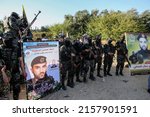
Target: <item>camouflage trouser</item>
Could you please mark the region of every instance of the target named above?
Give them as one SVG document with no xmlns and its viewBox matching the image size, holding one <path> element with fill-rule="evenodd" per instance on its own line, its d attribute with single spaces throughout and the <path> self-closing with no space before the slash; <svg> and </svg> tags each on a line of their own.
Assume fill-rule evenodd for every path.
<svg viewBox="0 0 150 117">
<path fill-rule="evenodd" d="M 94 64 L 95 66 L 94 62 L 95 63 L 94 59 L 92 60 L 90 60 L 90 78 L 93 79 L 94 77 L 93 73 L 94 75 Z"/>
<path fill-rule="evenodd" d="M 65 80 L 68 80 L 69 79 L 70 80 L 72 78 L 72 66 L 71 66 L 71 61 L 65 61 L 65 62 L 62 62 L 62 67 L 61 67 L 61 81 L 63 86 L 65 86 L 64 82 L 65 83 Z M 68 74 L 68 77 L 67 74 Z M 70 78 L 70 79 L 69 79 Z"/>
<path fill-rule="evenodd" d="M 79 63 L 75 65 L 78 65 L 75 69 L 76 80 L 79 80 L 79 76 L 81 68 L 81 63 Z"/>
<path fill-rule="evenodd" d="M 111 68 L 113 60 L 113 57 L 109 56 L 104 56 L 104 75 L 108 75 L 106 74 L 110 73 Z"/>
<path fill-rule="evenodd" d="M 88 71 L 89 71 L 90 65 L 90 61 L 88 60 L 84 60 L 83 65 L 83 74 L 84 82 L 86 80 Z"/>
<path fill-rule="evenodd" d="M 100 56 L 98 56 L 96 60 L 97 66 L 97 75 L 100 75 L 100 71 L 102 63 L 102 57 Z"/>
<path fill-rule="evenodd" d="M 2 100 L 9 99 L 9 95 L 8 95 L 10 91 L 10 85 L 9 84 L 7 85 L 1 85 L 0 88 L 0 100 Z"/>
<path fill-rule="evenodd" d="M 116 73 L 117 75 L 120 70 L 121 75 L 122 74 L 124 66 L 125 58 L 124 56 L 120 55 L 118 55 L 117 58 Z"/>
<path fill-rule="evenodd" d="M 20 87 L 20 73 L 19 72 L 17 73 L 12 73 L 12 77 L 10 83 L 13 89 L 13 98 L 14 100 L 18 100 L 19 99 Z"/>
</svg>

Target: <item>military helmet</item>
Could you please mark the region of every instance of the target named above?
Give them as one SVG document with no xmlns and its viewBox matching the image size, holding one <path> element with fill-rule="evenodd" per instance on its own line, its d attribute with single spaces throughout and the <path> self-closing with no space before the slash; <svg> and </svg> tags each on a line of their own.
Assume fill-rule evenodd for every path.
<svg viewBox="0 0 150 117">
<path fill-rule="evenodd" d="M 66 38 L 64 42 L 64 45 L 68 47 L 72 45 L 72 44 L 69 38 Z"/>
<path fill-rule="evenodd" d="M 101 40 L 101 34 L 97 34 L 99 35 L 96 35 L 96 40 Z"/>
<path fill-rule="evenodd" d="M 108 44 L 111 44 L 112 40 L 110 37 L 108 40 Z"/>
<path fill-rule="evenodd" d="M 125 40 L 125 35 L 123 33 L 120 37 L 120 42 L 122 42 L 122 44 Z"/>
<path fill-rule="evenodd" d="M 19 15 L 15 12 L 12 12 L 11 15 L 12 16 L 16 18 L 17 19 L 19 19 Z"/>
</svg>

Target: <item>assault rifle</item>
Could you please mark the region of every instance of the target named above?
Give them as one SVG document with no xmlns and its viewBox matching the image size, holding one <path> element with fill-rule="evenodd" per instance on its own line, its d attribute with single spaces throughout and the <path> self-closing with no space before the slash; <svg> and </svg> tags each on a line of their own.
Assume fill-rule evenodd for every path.
<svg viewBox="0 0 150 117">
<path fill-rule="evenodd" d="M 38 16 L 41 12 L 40 10 L 36 15 L 35 13 L 35 16 L 31 23 L 22 31 L 21 37 L 27 36 L 26 35 L 27 33 L 30 28 L 36 20 Z"/>
</svg>

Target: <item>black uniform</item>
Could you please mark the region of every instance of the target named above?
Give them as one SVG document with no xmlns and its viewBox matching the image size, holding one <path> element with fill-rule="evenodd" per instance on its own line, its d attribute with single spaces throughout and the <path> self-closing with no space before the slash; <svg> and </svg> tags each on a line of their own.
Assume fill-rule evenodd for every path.
<svg viewBox="0 0 150 117">
<path fill-rule="evenodd" d="M 115 47 L 111 44 L 112 40 L 110 40 L 109 39 L 108 44 L 104 45 L 104 76 L 108 76 L 106 75 L 112 76 L 110 73 L 111 68 L 113 60 L 113 59 L 115 52 Z"/>
<path fill-rule="evenodd" d="M 126 59 L 126 56 L 128 52 L 126 45 L 124 42 L 124 38 L 123 40 L 119 41 L 116 43 L 117 57 L 117 63 L 116 70 L 116 74 L 117 76 L 119 71 L 120 75 L 124 75 L 123 74 L 124 63 Z"/>
</svg>

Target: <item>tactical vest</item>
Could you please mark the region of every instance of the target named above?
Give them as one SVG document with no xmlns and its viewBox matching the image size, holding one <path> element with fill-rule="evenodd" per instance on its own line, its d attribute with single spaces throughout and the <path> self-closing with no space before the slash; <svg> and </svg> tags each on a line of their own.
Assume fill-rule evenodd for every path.
<svg viewBox="0 0 150 117">
<path fill-rule="evenodd" d="M 18 72 L 19 68 L 18 67 L 19 63 L 18 56 L 18 50 L 17 49 L 7 48 L 4 47 L 4 48 L 0 50 L 0 51 L 2 58 L 5 62 L 7 69 L 11 71 L 11 72 L 15 71 L 13 72 Z"/>
<path fill-rule="evenodd" d="M 60 53 L 61 61 L 67 61 L 71 60 L 71 48 L 68 47 L 67 49 L 67 47 L 63 45 L 60 49 Z"/>
</svg>

